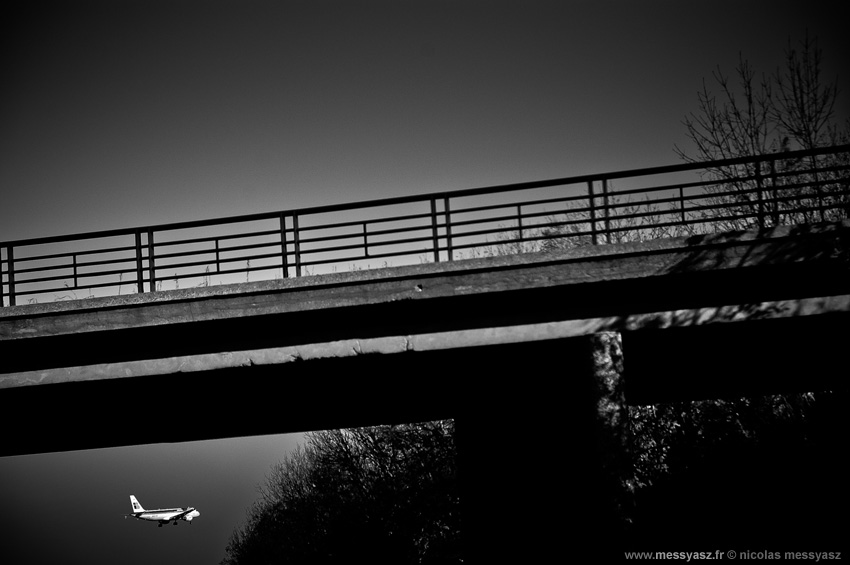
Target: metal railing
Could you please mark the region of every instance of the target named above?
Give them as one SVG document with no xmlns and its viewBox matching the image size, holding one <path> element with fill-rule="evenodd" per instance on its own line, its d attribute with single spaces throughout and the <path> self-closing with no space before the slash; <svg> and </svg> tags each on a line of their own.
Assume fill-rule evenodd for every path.
<svg viewBox="0 0 850 565">
<path fill-rule="evenodd" d="M 819 149 L 528 182 L 498 186 L 188 222 L 4 242 L 0 243 L 0 305 L 61 300 L 222 284 L 405 264 L 447 261 L 500 254 L 536 251 L 700 233 L 844 219 L 850 210 L 850 144 Z"/>
</svg>

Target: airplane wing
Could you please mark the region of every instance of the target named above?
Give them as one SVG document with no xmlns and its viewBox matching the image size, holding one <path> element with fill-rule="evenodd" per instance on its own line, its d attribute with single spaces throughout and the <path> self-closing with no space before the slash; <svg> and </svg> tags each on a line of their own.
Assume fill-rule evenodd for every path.
<svg viewBox="0 0 850 565">
<path fill-rule="evenodd" d="M 188 507 L 188 508 L 168 519 L 170 520 L 168 521 L 173 520 L 181 519 L 185 516 L 196 509 L 192 508 L 194 507 Z"/>
</svg>

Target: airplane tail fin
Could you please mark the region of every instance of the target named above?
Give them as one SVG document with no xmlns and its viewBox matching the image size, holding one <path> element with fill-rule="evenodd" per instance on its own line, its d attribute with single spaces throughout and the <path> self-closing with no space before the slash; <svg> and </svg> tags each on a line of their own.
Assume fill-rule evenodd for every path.
<svg viewBox="0 0 850 565">
<path fill-rule="evenodd" d="M 134 513 L 140 512 L 144 512 L 144 509 L 140 504 L 134 495 L 130 495 L 130 499 L 132 507 Z"/>
</svg>

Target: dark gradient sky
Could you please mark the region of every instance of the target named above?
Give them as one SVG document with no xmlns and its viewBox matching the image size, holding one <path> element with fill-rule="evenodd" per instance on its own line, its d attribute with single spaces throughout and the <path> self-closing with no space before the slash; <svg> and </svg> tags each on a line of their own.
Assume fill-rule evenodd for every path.
<svg viewBox="0 0 850 565">
<path fill-rule="evenodd" d="M 2 509 L 0 545 L 0 562 L 7 564 L 116 564 L 139 565 L 153 563 L 218 563 L 224 556 L 225 546 L 234 528 L 245 518 L 247 509 L 257 496 L 257 487 L 264 484 L 272 466 L 303 440 L 301 433 L 176 444 L 162 444 L 28 456 L 0 458 L 0 505 Z M 131 511 L 129 494 L 135 494 L 145 509 L 194 506 L 202 513 L 191 525 L 185 522 L 160 528 L 153 523 L 122 517 Z M 186 417 L 205 417 L 200 399 L 195 411 L 187 409 Z M 155 414 L 157 407 L 139 407 Z"/>
<path fill-rule="evenodd" d="M 788 37 L 798 42 L 807 28 L 827 50 L 830 77 L 839 72 L 839 51 L 848 41 L 840 19 L 823 13 L 826 2 L 751 1 L 689 2 L 435 0 L 431 1 L 235 1 L 79 0 L 70 2 L 26 2 L 3 22 L 3 84 L 0 102 L 0 240 L 168 222 L 674 163 L 673 144 L 688 145 L 681 119 L 696 106 L 696 92 L 716 64 L 731 72 L 741 50 L 760 69 L 770 71 L 779 63 Z"/>
<path fill-rule="evenodd" d="M 835 2 L 774 0 L 689 2 L 487 0 L 417 1 L 93 1 L 22 1 L 6 7 L 0 34 L 0 241 L 195 219 L 675 163 L 674 144 L 689 147 L 681 119 L 696 107 L 696 93 L 717 64 L 731 74 L 741 51 L 762 72 L 779 66 L 788 39 L 799 42 L 807 28 L 826 51 L 826 75 L 848 90 L 846 21 L 835 13 Z M 0 562 L 13 563 L 9 555 L 37 555 L 36 563 L 216 563 L 269 468 L 295 440 L 290 437 L 271 437 L 0 459 L 0 507 L 3 513 Z M 129 508 L 128 494 L 136 494 L 145 506 L 196 505 L 202 514 L 195 525 L 163 528 L 120 518 Z M 840 112 L 848 116 L 845 93 Z"/>
</svg>

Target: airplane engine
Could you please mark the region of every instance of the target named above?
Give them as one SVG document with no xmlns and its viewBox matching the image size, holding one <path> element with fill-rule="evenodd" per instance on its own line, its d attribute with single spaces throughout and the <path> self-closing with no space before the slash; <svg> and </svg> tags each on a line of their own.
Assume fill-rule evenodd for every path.
<svg viewBox="0 0 850 565">
<path fill-rule="evenodd" d="M 192 521 L 194 517 L 192 514 L 187 514 L 184 519 L 189 522 L 191 522 Z"/>
</svg>

